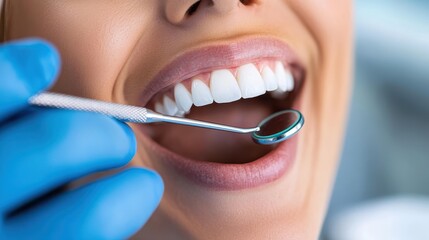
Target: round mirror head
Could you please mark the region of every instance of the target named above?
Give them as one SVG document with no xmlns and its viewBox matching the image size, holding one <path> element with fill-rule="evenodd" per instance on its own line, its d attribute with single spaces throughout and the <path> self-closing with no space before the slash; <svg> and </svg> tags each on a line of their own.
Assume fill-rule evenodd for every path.
<svg viewBox="0 0 429 240">
<path fill-rule="evenodd" d="M 259 130 L 252 133 L 252 137 L 255 142 L 261 144 L 267 145 L 271 144 L 275 144 L 290 138 L 298 132 L 302 127 L 304 123 L 304 119 L 302 115 L 299 111 L 293 110 L 285 110 L 273 114 L 268 117 L 261 122 L 258 126 Z"/>
</svg>

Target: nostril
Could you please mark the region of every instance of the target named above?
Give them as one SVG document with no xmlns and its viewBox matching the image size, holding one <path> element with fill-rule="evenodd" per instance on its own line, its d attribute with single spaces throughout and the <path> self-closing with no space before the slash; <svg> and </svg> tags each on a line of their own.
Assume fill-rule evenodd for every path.
<svg viewBox="0 0 429 240">
<path fill-rule="evenodd" d="M 186 16 L 189 17 L 195 14 L 199 7 L 201 6 L 202 0 L 198 0 L 189 7 L 186 12 Z M 258 0 L 239 0 L 240 4 L 247 6 L 254 4 L 258 2 Z M 220 0 L 210 0 L 211 4 L 209 5 L 213 6 L 214 3 L 218 1 L 219 1 L 218 5 L 227 5 L 227 3 L 222 3 L 222 1 Z M 225 0 L 228 1 L 233 1 L 231 0 Z"/>
<path fill-rule="evenodd" d="M 244 5 L 250 5 L 254 3 L 256 1 L 252 0 L 240 0 L 240 2 Z"/>
<path fill-rule="evenodd" d="M 186 15 L 189 16 L 193 15 L 197 10 L 201 2 L 202 1 L 198 1 L 196 2 L 187 10 Z"/>
</svg>

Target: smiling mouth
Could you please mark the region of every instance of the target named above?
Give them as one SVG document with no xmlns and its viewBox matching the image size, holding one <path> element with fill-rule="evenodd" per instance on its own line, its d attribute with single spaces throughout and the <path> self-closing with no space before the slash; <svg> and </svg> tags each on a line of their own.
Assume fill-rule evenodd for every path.
<svg viewBox="0 0 429 240">
<path fill-rule="evenodd" d="M 176 116 L 246 128 L 254 127 L 263 119 L 275 112 L 291 108 L 300 109 L 297 99 L 302 88 L 305 72 L 296 57 L 284 43 L 270 38 L 257 38 L 234 43 L 199 49 L 176 59 L 159 74 L 149 85 L 144 96 L 145 106 L 165 115 Z M 225 182 L 226 171 L 232 172 L 227 166 L 233 167 L 235 173 L 233 186 L 251 186 L 245 181 L 246 175 L 258 174 L 262 176 L 265 167 L 268 175 L 259 182 L 265 182 L 280 174 L 291 161 L 295 154 L 295 142 L 293 138 L 277 145 L 265 146 L 256 144 L 252 141 L 251 136 L 168 124 L 154 124 L 150 126 L 141 126 L 146 136 L 150 137 L 152 146 L 161 157 L 194 177 L 207 170 L 200 178 L 200 182 L 209 177 L 213 180 L 216 174 L 220 174 Z M 240 184 L 237 164 L 245 172 Z M 275 171 L 271 169 L 274 165 L 278 167 Z"/>
<path fill-rule="evenodd" d="M 218 69 L 208 72 L 204 72 L 178 83 L 155 95 L 149 104 L 155 111 L 166 115 L 190 118 L 246 128 L 255 127 L 263 119 L 274 112 L 290 108 L 293 103 L 293 95 L 296 85 L 296 80 L 289 66 L 285 66 L 280 60 L 264 60 L 257 63 L 247 63 L 238 67 Z M 271 151 L 276 146 L 256 146 L 249 136 L 201 129 L 190 129 L 186 127 L 174 126 L 159 126 L 154 129 L 152 137 L 155 141 L 168 149 L 188 158 L 201 161 L 228 163 L 243 163 L 253 161 Z M 198 148 L 194 147 L 198 142 Z"/>
</svg>

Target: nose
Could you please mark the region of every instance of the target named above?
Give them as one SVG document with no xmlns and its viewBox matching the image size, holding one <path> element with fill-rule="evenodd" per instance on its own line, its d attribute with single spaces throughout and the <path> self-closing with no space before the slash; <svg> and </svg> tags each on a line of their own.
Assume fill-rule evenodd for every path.
<svg viewBox="0 0 429 240">
<path fill-rule="evenodd" d="M 254 4 L 257 0 L 167 0 L 166 2 L 165 11 L 166 17 L 169 22 L 173 24 L 179 24 L 184 21 L 188 18 L 200 11 L 210 11 L 225 15 L 230 13 L 241 6 Z"/>
</svg>

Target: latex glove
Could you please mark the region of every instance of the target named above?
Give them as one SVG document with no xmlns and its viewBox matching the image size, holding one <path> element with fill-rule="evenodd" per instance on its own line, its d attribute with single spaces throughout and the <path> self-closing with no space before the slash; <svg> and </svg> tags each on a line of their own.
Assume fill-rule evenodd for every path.
<svg viewBox="0 0 429 240">
<path fill-rule="evenodd" d="M 81 178 L 98 171 L 120 167 L 126 165 L 134 155 L 136 146 L 133 133 L 127 125 L 105 116 L 89 113 L 50 109 L 29 109 L 27 102 L 29 97 L 51 85 L 59 70 L 59 56 L 52 46 L 39 40 L 28 40 L 0 46 L 0 239 L 123 239 L 131 236 L 146 222 L 159 203 L 163 190 L 163 184 L 160 176 L 151 171 L 137 168 L 125 170 L 117 174 L 78 188 L 66 191 L 53 191 L 73 180 Z M 46 193 L 52 193 L 42 198 Z"/>
</svg>

